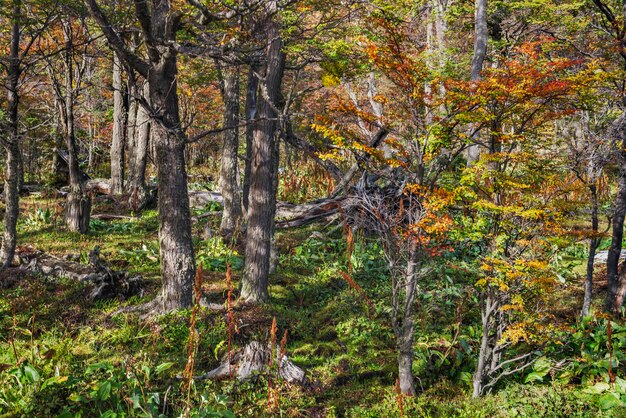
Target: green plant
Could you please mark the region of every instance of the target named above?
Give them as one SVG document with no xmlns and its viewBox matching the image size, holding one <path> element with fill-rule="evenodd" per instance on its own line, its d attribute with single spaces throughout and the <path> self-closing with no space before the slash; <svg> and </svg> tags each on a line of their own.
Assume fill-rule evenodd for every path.
<svg viewBox="0 0 626 418">
<path fill-rule="evenodd" d="M 29 228 L 35 228 L 39 227 L 52 225 L 54 222 L 53 214 L 49 207 L 44 208 L 37 207 L 34 213 L 30 213 L 24 220 L 25 226 Z"/>
</svg>

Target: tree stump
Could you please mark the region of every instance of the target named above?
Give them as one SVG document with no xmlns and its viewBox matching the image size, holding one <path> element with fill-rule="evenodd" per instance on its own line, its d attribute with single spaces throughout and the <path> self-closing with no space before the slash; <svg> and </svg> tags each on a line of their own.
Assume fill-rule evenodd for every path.
<svg viewBox="0 0 626 418">
<path fill-rule="evenodd" d="M 231 375 L 241 381 L 247 380 L 266 372 L 269 366 L 271 349 L 269 345 L 260 343 L 256 341 L 252 341 L 242 348 L 230 354 L 230 362 L 227 354 L 223 360 L 222 364 L 213 370 L 197 378 L 202 379 L 218 379 L 230 377 Z M 274 358 L 278 368 L 279 377 L 290 384 L 297 384 L 303 386 L 307 386 L 309 382 L 303 370 L 290 361 L 286 355 L 280 355 L 280 349 L 277 349 Z"/>
</svg>

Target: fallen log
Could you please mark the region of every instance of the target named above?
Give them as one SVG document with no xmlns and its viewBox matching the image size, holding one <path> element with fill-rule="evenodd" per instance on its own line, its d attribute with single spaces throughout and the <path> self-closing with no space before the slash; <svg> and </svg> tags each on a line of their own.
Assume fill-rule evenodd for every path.
<svg viewBox="0 0 626 418">
<path fill-rule="evenodd" d="M 135 219 L 131 216 L 120 215 L 108 214 L 92 214 L 91 217 L 92 219 L 105 220 L 109 220 L 128 219 Z"/>
<path fill-rule="evenodd" d="M 18 269 L 32 273 L 61 278 L 65 278 L 88 283 L 90 288 L 87 298 L 93 300 L 107 299 L 120 296 L 126 298 L 138 295 L 142 297 L 144 280 L 141 276 L 130 276 L 127 272 L 111 270 L 101 259 L 99 247 L 96 246 L 89 254 L 89 266 L 71 260 L 72 257 L 60 258 L 53 255 L 29 248 L 18 248 L 16 253 L 19 263 Z"/>
<path fill-rule="evenodd" d="M 188 193 L 191 208 L 197 208 L 195 209 L 203 208 L 207 205 L 211 203 L 216 203 L 223 204 L 223 198 L 221 193 L 202 190 L 190 190 Z"/>
<path fill-rule="evenodd" d="M 341 210 L 342 203 L 346 198 L 341 196 L 334 198 L 325 198 L 297 205 L 287 202 L 281 201 L 277 202 L 276 215 L 276 225 L 281 228 L 296 227 L 302 226 L 310 223 L 337 215 Z M 223 199 L 220 193 L 208 191 L 189 191 L 190 207 L 196 209 L 205 207 L 208 203 L 223 203 Z M 203 218 L 222 214 L 218 211 L 212 211 L 206 213 L 194 216 L 191 220 L 196 221 Z"/>
<path fill-rule="evenodd" d="M 220 379 L 232 376 L 242 381 L 252 378 L 267 371 L 269 367 L 271 350 L 270 346 L 256 341 L 252 341 L 242 348 L 230 354 L 230 359 L 227 354 L 222 363 L 218 367 L 203 375 L 196 378 L 198 379 Z M 291 384 L 297 384 L 305 387 L 309 382 L 303 370 L 290 361 L 286 355 L 280 353 L 280 349 L 277 349 L 274 359 L 277 365 L 278 374 L 281 379 Z"/>
<path fill-rule="evenodd" d="M 26 195 L 42 191 L 45 189 L 45 186 L 40 184 L 23 184 L 20 188 L 19 193 L 22 195 Z M 2 194 L 3 196 L 4 190 L 4 182 L 0 182 L 0 194 Z"/>
<path fill-rule="evenodd" d="M 110 194 L 112 189 L 110 183 L 108 179 L 98 178 L 100 179 L 90 179 L 86 180 L 84 186 L 87 193 L 103 194 L 104 195 Z M 65 194 L 69 192 L 69 186 L 64 186 L 59 189 L 61 193 Z"/>
</svg>

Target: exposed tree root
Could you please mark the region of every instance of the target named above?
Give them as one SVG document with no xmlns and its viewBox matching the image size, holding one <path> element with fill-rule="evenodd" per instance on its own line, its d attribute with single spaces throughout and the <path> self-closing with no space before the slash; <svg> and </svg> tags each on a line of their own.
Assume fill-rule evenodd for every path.
<svg viewBox="0 0 626 418">
<path fill-rule="evenodd" d="M 89 266 L 71 260 L 72 257 L 60 258 L 40 251 L 22 247 L 17 250 L 16 255 L 20 263 L 16 269 L 33 273 L 62 278 L 67 278 L 78 281 L 89 283 L 91 288 L 88 296 L 88 300 L 95 300 L 111 298 L 120 296 L 125 298 L 143 294 L 143 279 L 139 276 L 130 276 L 127 272 L 111 270 L 100 258 L 99 248 L 95 247 L 89 254 Z"/>
</svg>

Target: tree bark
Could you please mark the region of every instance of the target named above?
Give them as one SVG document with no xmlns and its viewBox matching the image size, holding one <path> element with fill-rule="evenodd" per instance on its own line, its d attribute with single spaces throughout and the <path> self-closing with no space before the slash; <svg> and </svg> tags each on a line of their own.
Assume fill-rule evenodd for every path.
<svg viewBox="0 0 626 418">
<path fill-rule="evenodd" d="M 4 190 L 5 204 L 4 226 L 2 246 L 0 250 L 0 268 L 4 269 L 12 265 L 17 239 L 17 223 L 19 212 L 20 164 L 21 156 L 19 145 L 18 107 L 19 103 L 19 79 L 21 71 L 19 51 L 20 37 L 20 26 L 19 21 L 21 14 L 21 5 L 19 0 L 13 2 L 13 9 L 10 50 L 8 71 L 7 98 L 7 114 L 8 128 L 7 137 L 3 142 L 7 155 L 7 167 Z"/>
<path fill-rule="evenodd" d="M 472 397 L 477 398 L 482 394 L 485 377 L 485 373 L 486 365 L 489 360 L 490 354 L 489 338 L 490 328 L 490 317 L 493 306 L 492 293 L 491 289 L 487 289 L 483 295 L 483 300 L 481 304 L 482 335 L 481 340 L 481 345 L 479 350 L 478 361 L 473 377 L 473 390 Z"/>
<path fill-rule="evenodd" d="M 177 88 L 177 66 L 176 35 L 182 15 L 172 10 L 170 2 L 165 0 L 153 0 L 148 8 L 147 2 L 135 1 L 135 14 L 139 23 L 148 57 L 148 61 L 127 50 L 119 35 L 113 28 L 95 0 L 84 0 L 87 7 L 106 37 L 110 45 L 125 63 L 148 80 L 149 90 L 152 139 L 155 147 L 158 182 L 158 197 L 160 257 L 163 284 L 159 297 L 147 307 L 154 312 L 163 312 L 191 306 L 195 267 L 185 161 L 186 138 L 181 126 Z"/>
<path fill-rule="evenodd" d="M 247 89 L 245 106 L 246 128 L 245 132 L 246 142 L 246 154 L 244 172 L 243 188 L 242 197 L 243 209 L 247 216 L 249 204 L 249 195 L 251 178 L 252 154 L 254 131 L 254 121 L 256 117 L 257 109 L 257 98 L 259 82 L 257 75 L 255 73 L 259 70 L 257 65 L 251 64 L 248 72 Z"/>
<path fill-rule="evenodd" d="M 83 175 L 79 167 L 78 154 L 78 149 L 75 134 L 74 111 L 74 99 L 73 60 L 73 32 L 70 21 L 62 21 L 65 40 L 65 50 L 64 54 L 65 64 L 65 95 L 64 100 L 65 110 L 64 114 L 65 118 L 65 133 L 66 145 L 68 149 L 68 163 L 69 169 L 70 191 L 68 195 L 65 218 L 67 227 L 71 231 L 75 231 L 85 235 L 89 229 L 89 221 L 91 205 L 91 200 L 89 195 L 85 192 Z"/>
<path fill-rule="evenodd" d="M 195 263 L 191 232 L 191 225 L 185 161 L 185 141 L 182 133 L 176 134 L 180 127 L 177 88 L 177 63 L 176 56 L 173 52 L 162 58 L 162 64 L 154 66 L 149 74 L 150 102 L 154 109 L 159 109 L 160 123 L 152 123 L 152 138 L 155 142 L 158 183 L 158 206 L 160 225 L 159 235 L 160 245 L 161 270 L 163 278 L 163 285 L 159 302 L 159 310 L 166 311 L 190 306 L 192 301 L 193 280 L 195 273 Z M 164 14 L 161 19 L 167 19 Z"/>
<path fill-rule="evenodd" d="M 142 210 L 146 205 L 150 199 L 150 194 L 145 179 L 147 163 L 149 142 L 151 126 L 149 114 L 143 106 L 138 106 L 137 112 L 135 133 L 136 135 L 136 140 L 134 156 L 134 162 L 131 169 L 129 178 L 130 186 L 129 207 L 136 212 Z M 149 84 L 145 82 L 142 88 L 142 94 L 144 99 L 149 103 Z"/>
<path fill-rule="evenodd" d="M 471 70 L 471 80 L 476 81 L 480 79 L 484 61 L 486 56 L 488 36 L 487 17 L 487 0 L 476 0 L 475 19 L 475 34 L 474 51 Z"/>
<path fill-rule="evenodd" d="M 252 144 L 248 217 L 244 268 L 241 283 L 241 299 L 250 302 L 263 302 L 269 299 L 268 287 L 269 279 L 271 243 L 274 230 L 274 220 L 276 205 L 275 180 L 276 174 L 276 147 L 278 124 L 277 122 L 282 80 L 285 63 L 285 55 L 282 50 L 283 43 L 280 37 L 278 24 L 270 17 L 267 33 L 268 44 L 265 77 L 258 100 L 258 117 L 254 124 L 254 135 Z"/>
<path fill-rule="evenodd" d="M 112 140 L 110 152 L 111 178 L 112 194 L 120 194 L 123 192 L 124 172 L 124 156 L 125 134 L 125 116 L 122 71 L 122 64 L 118 54 L 114 52 L 113 69 L 113 127 Z"/>
<path fill-rule="evenodd" d="M 612 230 L 611 244 L 608 251 L 607 264 L 607 269 L 608 291 L 605 305 L 608 312 L 617 312 L 622 305 L 618 306 L 617 296 L 619 283 L 618 271 L 618 267 L 622 246 L 624 222 L 626 213 L 626 132 L 626 111 L 617 120 L 613 128 L 614 132 L 618 139 L 617 143 L 622 147 L 618 152 L 620 169 L 617 191 L 613 207 Z"/>
<path fill-rule="evenodd" d="M 475 36 L 474 49 L 471 70 L 471 80 L 475 82 L 481 79 L 481 74 L 487 51 L 488 34 L 487 17 L 487 0 L 476 0 L 475 11 Z M 470 165 L 477 161 L 480 157 L 480 146 L 475 143 L 477 139 L 478 133 L 475 133 L 472 138 L 473 143 L 468 146 L 466 154 L 468 162 Z"/>
<path fill-rule="evenodd" d="M 239 114 L 239 72 L 237 68 L 226 69 L 222 87 L 224 106 L 223 127 L 234 127 L 223 132 L 223 144 L 219 184 L 224 201 L 223 206 L 224 208 L 219 232 L 226 237 L 230 237 L 241 225 L 243 216 L 242 209 L 241 189 L 238 180 L 239 176 L 238 157 L 239 140 L 238 136 Z"/>
<path fill-rule="evenodd" d="M 409 251 L 405 283 L 402 324 L 399 328 L 400 333 L 397 336 L 399 383 L 402 394 L 412 396 L 416 394 L 414 383 L 414 379 L 412 373 L 412 368 L 414 352 L 413 346 L 414 338 L 414 315 L 415 293 L 417 283 L 418 265 L 417 243 L 412 240 L 409 244 Z"/>
<path fill-rule="evenodd" d="M 593 236 L 590 240 L 589 247 L 589 253 L 587 263 L 586 277 L 584 289 L 584 296 L 581 314 L 582 317 L 588 316 L 591 305 L 594 268 L 596 250 L 601 240 L 597 236 L 599 224 L 598 219 L 598 205 L 597 188 L 596 183 L 589 185 L 591 205 L 592 205 L 592 214 L 591 218 L 592 224 L 592 232 Z"/>
<path fill-rule="evenodd" d="M 127 162 L 126 174 L 127 178 L 124 186 L 129 188 L 132 183 L 132 177 L 135 171 L 137 140 L 137 128 L 138 106 L 137 97 L 139 94 L 139 89 L 134 81 L 129 81 L 127 88 L 128 94 L 128 107 L 126 123 L 125 150 Z"/>
</svg>

